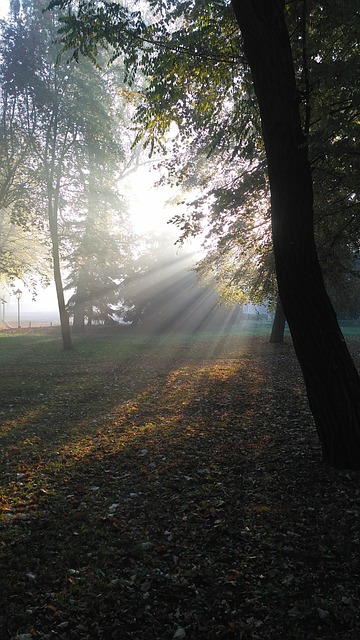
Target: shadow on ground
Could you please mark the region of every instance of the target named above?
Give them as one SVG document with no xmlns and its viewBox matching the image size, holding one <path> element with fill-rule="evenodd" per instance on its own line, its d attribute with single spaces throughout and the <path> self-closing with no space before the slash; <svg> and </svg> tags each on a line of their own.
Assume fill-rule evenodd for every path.
<svg viewBox="0 0 360 640">
<path fill-rule="evenodd" d="M 7 484 L 2 546 L 2 638 L 125 639 L 151 640 L 170 639 L 333 639 L 354 640 L 359 637 L 359 511 L 358 474 L 330 470 L 322 464 L 319 447 L 305 399 L 301 377 L 290 345 L 274 348 L 260 339 L 241 345 L 228 341 L 220 348 L 209 341 L 172 345 L 158 344 L 153 352 L 144 347 L 101 372 L 96 383 L 89 372 L 87 394 L 92 410 L 80 413 L 84 388 L 75 390 L 67 407 L 63 388 L 59 397 L 36 404 L 39 413 L 22 427 L 22 443 L 10 428 L 6 443 Z M 40 426 L 45 417 L 54 421 L 54 435 L 45 440 L 48 430 Z M 99 401 L 99 383 L 100 377 L 109 402 Z M 49 418 L 47 401 L 53 413 Z"/>
</svg>

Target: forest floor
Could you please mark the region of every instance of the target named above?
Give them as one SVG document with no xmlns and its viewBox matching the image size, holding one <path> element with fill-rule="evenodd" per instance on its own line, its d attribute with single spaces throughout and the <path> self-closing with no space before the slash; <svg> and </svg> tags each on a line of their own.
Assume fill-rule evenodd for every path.
<svg viewBox="0 0 360 640">
<path fill-rule="evenodd" d="M 2 508 L 0 547 L 0 640 L 58 639 L 63 640 L 213 640 L 218 639 L 241 640 L 357 640 L 360 636 L 360 472 L 338 471 L 324 465 L 290 337 L 284 345 L 269 345 L 267 335 L 200 335 L 145 338 L 100 330 L 77 340 L 74 352 L 62 353 L 58 328 L 0 333 L 1 452 Z M 353 336 L 348 343 L 358 365 L 360 361 L 360 339 Z"/>
</svg>

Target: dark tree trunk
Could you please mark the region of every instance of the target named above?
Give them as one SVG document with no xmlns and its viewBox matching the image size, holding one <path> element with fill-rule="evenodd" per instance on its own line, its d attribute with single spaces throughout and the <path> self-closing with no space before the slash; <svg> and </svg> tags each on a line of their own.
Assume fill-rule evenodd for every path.
<svg viewBox="0 0 360 640">
<path fill-rule="evenodd" d="M 49 205 L 49 217 L 52 246 L 53 268 L 54 278 L 57 296 L 58 305 L 60 320 L 63 345 L 64 352 L 73 349 L 70 327 L 69 318 L 66 308 L 61 275 L 58 237 L 57 224 Z"/>
<path fill-rule="evenodd" d="M 56 162 L 56 145 L 58 129 L 58 106 L 55 101 L 53 112 L 50 119 L 48 134 L 47 134 L 49 145 L 46 150 L 51 154 L 48 160 L 45 154 L 44 164 L 47 174 L 47 194 L 48 216 L 52 247 L 53 268 L 60 319 L 63 345 L 64 352 L 73 349 L 70 327 L 69 318 L 66 308 L 61 274 L 58 219 L 62 163 L 61 161 Z"/>
<path fill-rule="evenodd" d="M 270 343 L 278 344 L 282 344 L 284 342 L 284 338 L 285 324 L 286 320 L 284 311 L 281 302 L 280 298 L 278 297 L 276 305 L 275 313 L 272 325 L 272 328 L 270 338 Z"/>
<path fill-rule="evenodd" d="M 285 24 L 283 0 L 231 0 L 243 36 L 245 51 L 251 70 L 261 116 L 263 135 L 267 156 L 271 195 L 273 241 L 279 293 L 304 378 L 309 401 L 321 443 L 325 461 L 339 468 L 360 468 L 360 380 L 342 335 L 333 309 L 326 292 L 316 252 L 313 227 L 313 200 L 312 181 L 307 148 L 301 125 L 298 96 L 288 32 Z"/>
</svg>

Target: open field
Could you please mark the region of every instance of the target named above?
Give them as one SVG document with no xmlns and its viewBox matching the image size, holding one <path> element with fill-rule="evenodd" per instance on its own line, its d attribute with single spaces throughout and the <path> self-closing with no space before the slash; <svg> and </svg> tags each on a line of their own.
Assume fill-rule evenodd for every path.
<svg viewBox="0 0 360 640">
<path fill-rule="evenodd" d="M 4 640 L 40 638 L 119 640 L 306 640 L 357 640 L 360 636 L 360 473 L 328 469 L 322 462 L 320 448 L 304 393 L 302 380 L 289 337 L 284 345 L 269 345 L 266 327 L 246 325 L 242 333 L 144 337 L 125 330 L 97 330 L 76 339 L 74 352 L 62 353 L 59 327 L 0 333 L 1 454 L 2 513 L 0 537 L 0 639 Z M 360 364 L 360 337 L 349 326 L 345 331 L 356 362 Z"/>
</svg>

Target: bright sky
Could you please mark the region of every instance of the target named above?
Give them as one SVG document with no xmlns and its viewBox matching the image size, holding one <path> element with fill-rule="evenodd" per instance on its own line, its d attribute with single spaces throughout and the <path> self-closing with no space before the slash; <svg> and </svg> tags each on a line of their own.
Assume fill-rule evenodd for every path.
<svg viewBox="0 0 360 640">
<path fill-rule="evenodd" d="M 0 0 L 0 18 L 4 17 L 7 13 L 8 12 L 9 4 L 8 0 Z"/>
<path fill-rule="evenodd" d="M 134 227 L 137 233 L 141 234 L 151 229 L 168 228 L 167 222 L 174 214 L 178 213 L 176 205 L 171 206 L 166 203 L 170 197 L 174 195 L 173 190 L 168 187 L 157 187 L 155 184 L 158 178 L 157 174 L 144 166 L 139 168 L 136 172 L 129 177 L 126 195 L 129 202 L 129 207 Z"/>
</svg>

